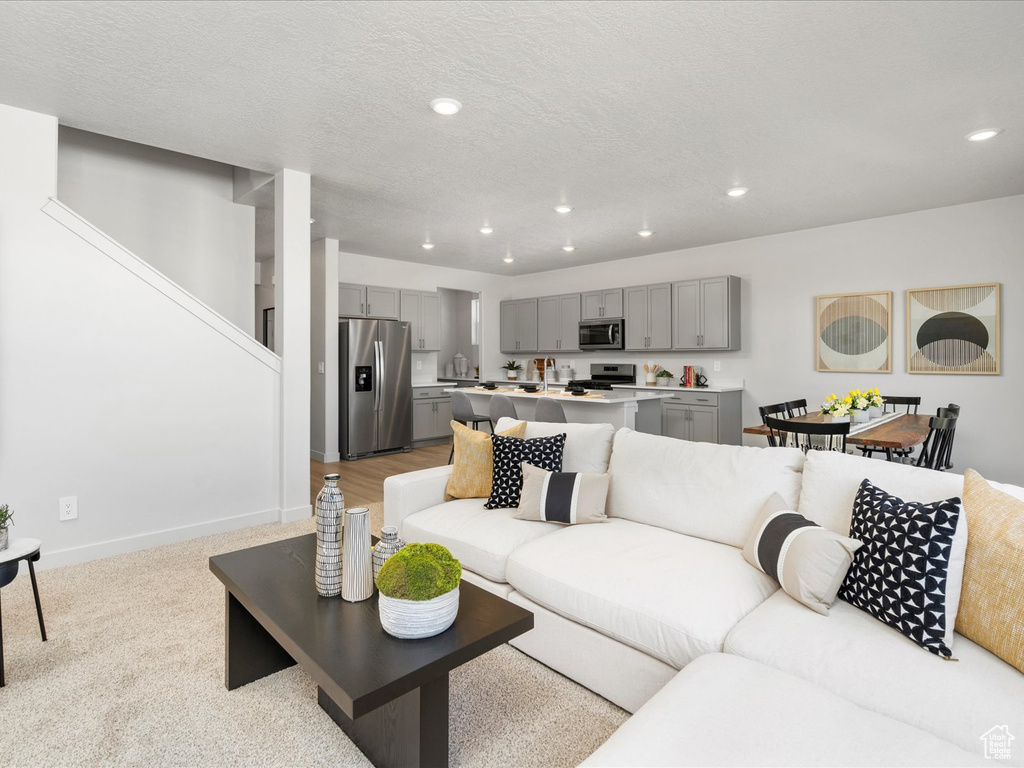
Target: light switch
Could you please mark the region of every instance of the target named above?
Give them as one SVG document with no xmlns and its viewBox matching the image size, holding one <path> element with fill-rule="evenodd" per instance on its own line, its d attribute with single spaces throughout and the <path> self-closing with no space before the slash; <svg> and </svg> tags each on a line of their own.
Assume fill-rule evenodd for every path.
<svg viewBox="0 0 1024 768">
<path fill-rule="evenodd" d="M 318 364 L 318 373 L 321 374 L 325 374 L 325 362 L 323 361 L 319 361 Z"/>
</svg>

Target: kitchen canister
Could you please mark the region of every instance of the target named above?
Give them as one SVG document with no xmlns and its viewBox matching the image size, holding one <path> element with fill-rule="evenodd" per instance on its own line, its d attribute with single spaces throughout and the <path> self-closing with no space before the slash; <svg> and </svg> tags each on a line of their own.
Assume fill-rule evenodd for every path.
<svg viewBox="0 0 1024 768">
<path fill-rule="evenodd" d="M 342 586 L 341 595 L 344 600 L 353 602 L 368 599 L 373 595 L 374 581 L 371 552 L 370 521 L 369 510 L 365 507 L 354 507 L 344 513 Z"/>
<path fill-rule="evenodd" d="M 329 474 L 324 477 L 325 485 L 316 498 L 316 524 L 317 540 L 314 575 L 315 585 L 319 595 L 326 597 L 337 596 L 341 591 L 341 569 L 340 534 L 341 515 L 344 508 L 344 496 L 338 485 L 339 474 Z"/>
<path fill-rule="evenodd" d="M 407 543 L 398 537 L 398 529 L 394 526 L 384 526 L 381 533 L 381 537 L 373 549 L 372 561 L 373 567 L 373 580 L 376 584 L 377 577 L 381 568 L 387 560 L 405 546 Z"/>
</svg>

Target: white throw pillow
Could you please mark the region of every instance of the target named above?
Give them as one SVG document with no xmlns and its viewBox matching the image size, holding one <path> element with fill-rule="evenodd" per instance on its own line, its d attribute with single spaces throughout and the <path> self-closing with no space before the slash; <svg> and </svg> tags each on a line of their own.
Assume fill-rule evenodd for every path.
<svg viewBox="0 0 1024 768">
<path fill-rule="evenodd" d="M 564 448 L 562 468 L 562 472 L 580 472 L 602 474 L 607 472 L 615 430 L 611 424 L 593 423 L 557 423 L 528 421 L 525 438 L 546 437 L 564 433 L 567 435 Z M 494 427 L 497 432 L 503 432 L 522 422 L 503 416 Z"/>
<path fill-rule="evenodd" d="M 778 493 L 789 509 L 795 509 L 799 498 L 804 454 L 796 448 L 760 448 L 693 442 L 641 433 L 623 427 L 616 434 L 609 470 L 611 477 L 607 512 L 610 517 L 618 517 L 738 547 L 744 545 L 765 503 L 773 493 Z"/>
</svg>

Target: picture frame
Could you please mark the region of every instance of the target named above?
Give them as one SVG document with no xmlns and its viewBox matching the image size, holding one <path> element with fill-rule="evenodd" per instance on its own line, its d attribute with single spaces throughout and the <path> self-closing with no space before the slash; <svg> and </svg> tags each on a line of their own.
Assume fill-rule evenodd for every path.
<svg viewBox="0 0 1024 768">
<path fill-rule="evenodd" d="M 816 326 L 815 349 L 816 370 L 820 372 L 859 372 L 892 373 L 892 291 L 870 291 L 865 292 L 822 295 L 816 297 Z"/>
<path fill-rule="evenodd" d="M 906 291 L 907 372 L 913 374 L 999 375 L 1001 371 L 1001 321 L 1000 306 L 1001 282 L 931 288 L 914 289 Z"/>
</svg>

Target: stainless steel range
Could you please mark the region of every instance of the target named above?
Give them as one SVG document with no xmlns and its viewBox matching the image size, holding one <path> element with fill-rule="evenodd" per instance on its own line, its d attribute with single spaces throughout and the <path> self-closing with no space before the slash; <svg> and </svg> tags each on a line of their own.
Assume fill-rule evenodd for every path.
<svg viewBox="0 0 1024 768">
<path fill-rule="evenodd" d="M 568 387 L 581 387 L 587 389 L 594 389 L 611 390 L 613 384 L 623 385 L 627 384 L 631 385 L 636 384 L 636 366 L 632 364 L 613 364 L 593 363 L 590 367 L 590 378 L 570 381 Z"/>
</svg>

